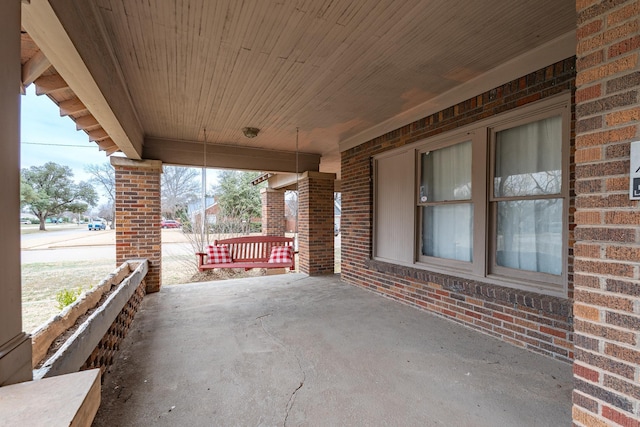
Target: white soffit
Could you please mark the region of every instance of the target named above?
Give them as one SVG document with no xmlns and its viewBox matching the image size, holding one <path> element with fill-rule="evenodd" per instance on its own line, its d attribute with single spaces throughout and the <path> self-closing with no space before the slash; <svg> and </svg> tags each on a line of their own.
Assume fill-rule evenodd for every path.
<svg viewBox="0 0 640 427">
<path fill-rule="evenodd" d="M 572 31 L 508 61 L 496 67 L 491 70 L 421 104 L 373 126 L 358 134 L 339 142 L 339 148 L 341 152 L 348 150 L 361 144 L 442 110 L 462 102 L 515 79 L 523 76 L 559 61 L 572 57 L 576 52 L 576 31 Z"/>
<path fill-rule="evenodd" d="M 142 133 L 138 134 L 140 141 L 131 140 L 115 115 L 94 79 L 64 28 L 53 9 L 47 0 L 32 0 L 22 3 L 22 25 L 69 86 L 127 157 L 135 159 L 141 159 Z"/>
</svg>

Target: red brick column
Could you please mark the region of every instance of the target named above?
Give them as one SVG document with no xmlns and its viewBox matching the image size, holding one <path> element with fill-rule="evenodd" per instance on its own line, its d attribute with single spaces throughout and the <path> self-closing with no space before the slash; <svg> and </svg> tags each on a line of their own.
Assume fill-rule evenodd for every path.
<svg viewBox="0 0 640 427">
<path fill-rule="evenodd" d="M 333 274 L 335 270 L 334 261 L 334 188 L 335 174 L 330 174 L 314 172 L 306 172 L 299 182 L 299 267 L 300 271 L 309 275 L 320 275 Z"/>
<path fill-rule="evenodd" d="M 116 264 L 119 265 L 126 260 L 136 258 L 146 258 L 149 262 L 149 270 L 146 280 L 146 293 L 159 292 L 161 284 L 161 196 L 160 192 L 161 184 L 162 162 L 150 160 L 137 161 L 118 157 L 111 157 L 111 164 L 115 167 L 116 185 L 115 209 L 116 213 Z"/>
<path fill-rule="evenodd" d="M 574 266 L 575 300 L 574 304 L 575 346 L 573 409 L 574 426 L 619 425 L 640 426 L 640 203 L 629 200 L 630 155 L 630 141 L 640 140 L 640 68 L 638 64 L 640 52 L 640 4 L 637 0 L 618 1 L 576 0 L 578 15 L 577 22 L 576 163 L 575 262 Z"/>
<path fill-rule="evenodd" d="M 261 189 L 262 215 L 262 234 L 272 236 L 285 236 L 285 224 L 284 191 L 267 188 Z"/>
</svg>

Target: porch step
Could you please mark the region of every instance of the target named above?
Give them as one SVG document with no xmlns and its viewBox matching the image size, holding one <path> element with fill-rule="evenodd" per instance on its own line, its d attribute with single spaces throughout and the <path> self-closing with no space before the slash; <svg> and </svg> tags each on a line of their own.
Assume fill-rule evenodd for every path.
<svg viewBox="0 0 640 427">
<path fill-rule="evenodd" d="M 94 369 L 44 379 L 0 387 L 0 416 L 1 424 L 6 427 L 28 426 L 33 427 L 52 427 L 65 426 L 82 427 L 91 425 L 100 404 L 101 393 L 100 388 L 100 369 Z"/>
</svg>

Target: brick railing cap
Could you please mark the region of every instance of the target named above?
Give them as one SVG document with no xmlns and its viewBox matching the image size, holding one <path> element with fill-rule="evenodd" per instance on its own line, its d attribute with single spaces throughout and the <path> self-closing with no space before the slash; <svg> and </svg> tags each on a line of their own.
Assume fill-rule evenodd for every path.
<svg viewBox="0 0 640 427">
<path fill-rule="evenodd" d="M 335 180 L 336 178 L 336 174 L 334 173 L 325 173 L 312 171 L 308 171 L 303 173 L 301 179 L 307 179 L 328 180 Z"/>
<path fill-rule="evenodd" d="M 110 162 L 112 166 L 127 167 L 131 167 L 141 169 L 154 170 L 162 172 L 162 161 L 158 160 L 139 160 L 131 159 L 123 157 L 114 157 L 110 157 Z"/>
<path fill-rule="evenodd" d="M 268 187 L 266 187 L 260 189 L 260 193 L 268 193 L 266 192 L 273 193 L 283 193 L 286 191 L 283 189 L 276 189 Z"/>
</svg>

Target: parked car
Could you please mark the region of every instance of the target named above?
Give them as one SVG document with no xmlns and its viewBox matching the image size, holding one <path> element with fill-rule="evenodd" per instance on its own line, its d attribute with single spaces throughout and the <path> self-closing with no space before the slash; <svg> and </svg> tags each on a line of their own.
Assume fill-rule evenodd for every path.
<svg viewBox="0 0 640 427">
<path fill-rule="evenodd" d="M 179 228 L 182 226 L 181 225 L 178 221 L 172 220 L 163 220 L 161 223 L 161 227 L 164 228 Z"/>
<path fill-rule="evenodd" d="M 106 224 L 103 222 L 97 221 L 93 221 L 95 222 L 90 222 L 88 225 L 88 230 L 91 231 L 106 230 Z"/>
</svg>

